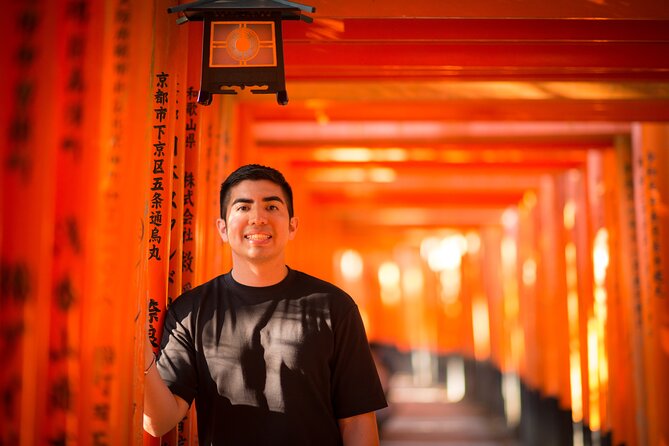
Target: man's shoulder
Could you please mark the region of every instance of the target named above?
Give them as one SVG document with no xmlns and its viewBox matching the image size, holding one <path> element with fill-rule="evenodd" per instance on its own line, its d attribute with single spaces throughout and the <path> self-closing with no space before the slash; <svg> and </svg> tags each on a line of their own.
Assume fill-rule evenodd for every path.
<svg viewBox="0 0 669 446">
<path fill-rule="evenodd" d="M 330 282 L 312 275 L 294 269 L 295 277 L 293 281 L 293 286 L 302 294 L 308 294 L 314 296 L 319 295 L 325 297 L 336 305 L 341 306 L 348 307 L 356 305 L 354 299 L 345 291 L 336 285 Z"/>
<path fill-rule="evenodd" d="M 198 307 L 204 299 L 213 294 L 217 293 L 220 288 L 224 285 L 223 275 L 220 275 L 209 280 L 189 290 L 184 291 L 171 305 L 175 310 L 188 311 L 195 307 Z"/>
<path fill-rule="evenodd" d="M 347 294 L 343 290 L 334 284 L 323 279 L 317 277 L 298 270 L 293 270 L 295 277 L 293 283 L 297 286 L 299 286 L 316 290 L 320 290 L 323 292 L 329 292 L 342 293 Z"/>
</svg>

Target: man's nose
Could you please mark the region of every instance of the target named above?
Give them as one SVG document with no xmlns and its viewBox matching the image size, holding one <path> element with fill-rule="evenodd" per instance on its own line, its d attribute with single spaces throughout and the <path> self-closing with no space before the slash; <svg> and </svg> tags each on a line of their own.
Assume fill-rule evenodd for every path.
<svg viewBox="0 0 669 446">
<path fill-rule="evenodd" d="M 256 208 L 252 210 L 251 210 L 250 214 L 249 219 L 250 224 L 263 224 L 267 222 L 267 218 L 266 213 L 263 208 Z"/>
</svg>

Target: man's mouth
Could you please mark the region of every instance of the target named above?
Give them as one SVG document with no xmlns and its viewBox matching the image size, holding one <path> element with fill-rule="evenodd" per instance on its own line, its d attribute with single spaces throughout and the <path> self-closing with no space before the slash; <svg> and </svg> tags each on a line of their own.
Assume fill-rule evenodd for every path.
<svg viewBox="0 0 669 446">
<path fill-rule="evenodd" d="M 248 234 L 244 236 L 246 240 L 255 241 L 262 241 L 267 240 L 271 238 L 271 235 L 267 234 Z"/>
</svg>

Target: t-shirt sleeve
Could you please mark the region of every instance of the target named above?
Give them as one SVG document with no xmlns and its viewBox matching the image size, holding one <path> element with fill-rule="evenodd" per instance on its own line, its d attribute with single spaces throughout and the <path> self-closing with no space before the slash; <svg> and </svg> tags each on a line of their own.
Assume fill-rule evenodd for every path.
<svg viewBox="0 0 669 446">
<path fill-rule="evenodd" d="M 336 418 L 345 418 L 381 409 L 387 406 L 385 397 L 371 353 L 364 327 L 358 308 L 353 304 L 334 327 L 335 344 L 333 359 L 332 389 L 333 393 L 332 397 L 334 413 Z"/>
<path fill-rule="evenodd" d="M 173 306 L 168 309 L 166 313 L 161 344 L 161 351 L 157 363 L 159 373 L 172 393 L 182 398 L 190 405 L 195 397 L 197 390 L 197 377 L 195 364 L 195 348 L 188 321 L 189 317 L 179 317 Z"/>
</svg>

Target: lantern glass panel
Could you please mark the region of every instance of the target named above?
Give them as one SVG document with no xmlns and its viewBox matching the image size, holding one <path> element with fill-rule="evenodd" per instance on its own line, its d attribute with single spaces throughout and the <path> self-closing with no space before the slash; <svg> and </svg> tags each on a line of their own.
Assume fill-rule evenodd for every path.
<svg viewBox="0 0 669 446">
<path fill-rule="evenodd" d="M 210 67 L 263 67 L 273 67 L 277 66 L 275 27 L 275 22 L 211 22 Z"/>
</svg>

